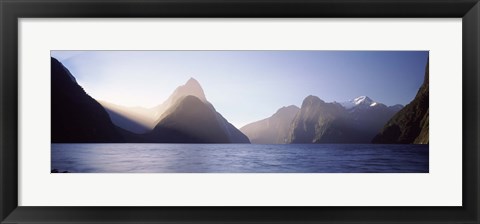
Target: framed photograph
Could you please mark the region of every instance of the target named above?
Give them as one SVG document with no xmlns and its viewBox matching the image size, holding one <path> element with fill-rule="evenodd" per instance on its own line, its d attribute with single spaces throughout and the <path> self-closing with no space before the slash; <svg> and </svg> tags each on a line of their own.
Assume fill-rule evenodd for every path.
<svg viewBox="0 0 480 224">
<path fill-rule="evenodd" d="M 479 191 L 478 114 L 480 6 L 477 0 L 457 1 L 301 1 L 141 1 L 1 1 L 1 122 L 0 223 L 315 223 L 479 223 Z"/>
</svg>

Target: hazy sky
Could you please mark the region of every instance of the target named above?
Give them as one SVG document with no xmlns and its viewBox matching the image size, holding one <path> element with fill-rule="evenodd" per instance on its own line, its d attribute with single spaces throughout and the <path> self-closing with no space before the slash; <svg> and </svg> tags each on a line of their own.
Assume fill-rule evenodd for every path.
<svg viewBox="0 0 480 224">
<path fill-rule="evenodd" d="M 407 104 L 413 99 L 423 81 L 428 52 L 424 51 L 52 51 L 51 54 L 66 66 L 89 95 L 97 99 L 121 105 L 130 106 L 152 107 L 161 103 L 179 86 L 184 84 L 190 77 L 197 79 L 203 87 L 206 97 L 223 116 L 238 128 L 251 122 L 271 116 L 281 106 L 296 105 L 300 107 L 304 98 L 309 95 L 315 95 L 328 102 L 336 101 L 338 102 L 347 101 L 362 95 L 368 96 L 374 100 L 388 105 Z"/>
</svg>

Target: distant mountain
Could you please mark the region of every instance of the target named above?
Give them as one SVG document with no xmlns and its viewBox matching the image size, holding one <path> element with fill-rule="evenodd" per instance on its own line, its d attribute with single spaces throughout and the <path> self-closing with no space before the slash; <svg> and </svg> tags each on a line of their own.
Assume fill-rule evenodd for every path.
<svg viewBox="0 0 480 224">
<path fill-rule="evenodd" d="M 424 81 L 412 102 L 407 105 L 394 116 L 388 122 L 380 132 L 372 141 L 373 143 L 388 144 L 429 144 L 429 63 L 427 62 L 425 73 Z"/>
<path fill-rule="evenodd" d="M 77 82 L 73 76 L 57 59 L 51 57 L 51 143 L 91 143 L 114 142 L 123 142 L 124 140 L 117 127 L 112 122 L 108 114 L 105 110 L 96 100 L 89 96 Z"/>
<path fill-rule="evenodd" d="M 351 125 L 354 130 L 359 130 L 359 133 L 357 135 L 359 143 L 370 143 L 374 136 L 379 133 L 379 132 L 387 122 L 391 118 L 404 106 L 398 104 L 393 106 L 388 107 L 384 104 L 377 102 L 366 96 L 361 96 L 349 101 L 355 105 L 351 106 L 345 106 L 345 103 L 342 103 L 349 113 L 350 121 L 349 121 Z"/>
<path fill-rule="evenodd" d="M 301 110 L 296 106 L 292 105 L 290 106 L 281 108 L 274 114 L 271 117 L 248 124 L 239 129 L 250 139 L 251 143 L 260 144 L 283 144 L 287 143 L 288 137 L 290 130 L 291 124 L 296 114 Z"/>
<path fill-rule="evenodd" d="M 200 85 L 197 80 L 190 78 L 185 85 L 178 87 L 170 97 L 163 103 L 154 109 L 158 116 L 156 124 L 152 131 L 146 133 L 144 137 L 148 139 L 152 142 L 185 143 L 250 143 L 249 139 L 229 122 L 219 113 L 215 109 L 212 104 L 208 102 Z"/>
<path fill-rule="evenodd" d="M 381 103 L 376 102 L 366 96 L 358 97 L 350 101 L 341 103 L 327 103 L 315 96 L 308 96 L 303 102 L 300 110 L 292 122 L 290 133 L 287 141 L 290 143 L 370 143 L 371 140 L 383 126 L 398 110 L 402 106 L 397 106 L 388 107 Z"/>
<path fill-rule="evenodd" d="M 196 97 L 206 104 L 207 101 L 203 89 L 200 84 L 196 79 L 192 78 L 190 78 L 184 85 L 177 87 L 173 93 L 161 104 L 151 109 L 154 111 L 154 115 L 155 123 L 158 123 L 160 120 L 160 116 L 167 110 L 175 104 L 179 99 L 184 97 L 185 96 L 191 95 Z"/>
<path fill-rule="evenodd" d="M 134 133 L 141 134 L 145 133 L 153 129 L 156 123 L 155 122 L 156 120 L 154 116 L 155 112 L 153 109 L 146 108 L 140 107 L 129 107 L 118 105 L 104 101 L 98 101 L 105 109 L 108 113 L 113 123 L 117 126 Z"/>
<path fill-rule="evenodd" d="M 361 96 L 346 102 L 339 103 L 346 109 L 349 110 L 359 108 L 367 108 L 376 106 L 378 103 L 374 101 L 367 96 Z"/>
<path fill-rule="evenodd" d="M 352 141 L 356 133 L 349 125 L 349 116 L 347 110 L 341 105 L 337 103 L 327 103 L 315 96 L 310 95 L 304 99 L 300 110 L 297 114 L 292 123 L 292 127 L 289 134 L 288 143 L 344 143 Z"/>
<path fill-rule="evenodd" d="M 367 96 L 360 96 L 356 98 L 349 101 L 339 103 L 344 107 L 344 108 L 351 112 L 364 111 L 369 111 L 377 109 L 387 109 L 391 111 L 398 111 L 402 109 L 404 105 L 397 104 L 392 106 L 388 106 L 388 107 L 384 104 L 377 102 L 373 100 Z"/>
</svg>

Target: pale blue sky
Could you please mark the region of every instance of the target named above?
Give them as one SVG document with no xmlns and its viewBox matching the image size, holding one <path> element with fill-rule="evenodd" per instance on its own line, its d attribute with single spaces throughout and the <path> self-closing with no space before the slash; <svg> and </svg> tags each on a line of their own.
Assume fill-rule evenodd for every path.
<svg viewBox="0 0 480 224">
<path fill-rule="evenodd" d="M 309 95 L 315 95 L 328 102 L 336 101 L 340 102 L 349 100 L 362 95 L 368 96 L 374 100 L 388 105 L 401 104 L 405 105 L 413 99 L 423 81 L 425 68 L 428 57 L 428 51 L 52 51 L 51 55 L 62 62 L 76 78 L 79 84 L 94 98 L 125 106 L 133 106 L 152 107 L 161 103 L 179 86 L 184 84 L 190 77 L 197 79 L 203 87 L 207 98 L 223 116 L 238 128 L 248 123 L 271 116 L 281 106 L 296 105 L 300 107 L 304 98 Z"/>
</svg>

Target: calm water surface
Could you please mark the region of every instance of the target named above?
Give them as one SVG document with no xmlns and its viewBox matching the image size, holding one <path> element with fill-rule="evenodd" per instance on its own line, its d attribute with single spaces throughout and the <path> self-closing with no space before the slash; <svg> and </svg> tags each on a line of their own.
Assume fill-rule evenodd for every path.
<svg viewBox="0 0 480 224">
<path fill-rule="evenodd" d="M 371 172 L 388 173 L 429 173 L 429 145 L 383 145 L 361 144 L 303 144 L 281 145 L 229 144 L 52 144 L 51 158 L 52 168 L 61 171 L 88 173 L 367 173 Z"/>
</svg>

